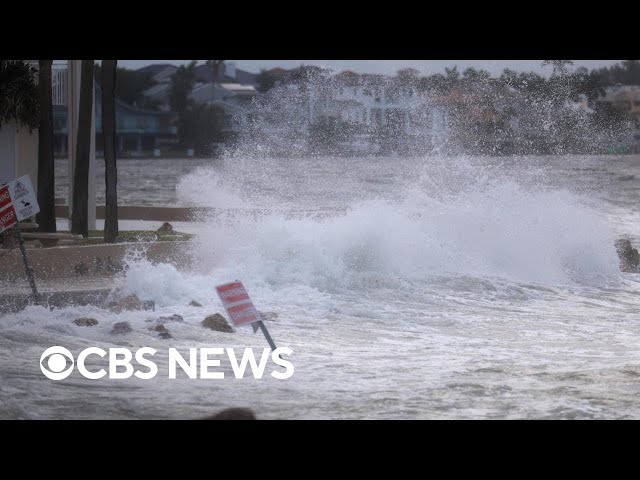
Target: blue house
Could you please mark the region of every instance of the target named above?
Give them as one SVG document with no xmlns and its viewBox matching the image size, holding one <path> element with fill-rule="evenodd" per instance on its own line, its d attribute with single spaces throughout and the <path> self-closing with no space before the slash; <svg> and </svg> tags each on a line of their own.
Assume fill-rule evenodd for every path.
<svg viewBox="0 0 640 480">
<path fill-rule="evenodd" d="M 175 125 L 176 115 L 172 112 L 149 110 L 132 106 L 116 98 L 116 148 L 119 155 L 130 156 L 141 155 L 145 152 L 165 146 L 176 144 L 178 140 L 177 129 Z M 54 124 L 55 150 L 56 156 L 66 156 L 68 149 L 68 138 L 67 107 L 62 105 L 54 105 Z M 98 154 L 104 151 L 102 131 L 102 98 L 100 85 L 96 82 L 95 89 L 95 100 L 96 150 Z"/>
</svg>

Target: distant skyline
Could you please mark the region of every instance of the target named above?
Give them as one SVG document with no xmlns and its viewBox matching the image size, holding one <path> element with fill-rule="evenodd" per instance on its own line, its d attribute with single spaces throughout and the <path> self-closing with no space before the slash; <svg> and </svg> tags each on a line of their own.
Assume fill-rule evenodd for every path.
<svg viewBox="0 0 640 480">
<path fill-rule="evenodd" d="M 268 69 L 276 67 L 293 68 L 302 65 L 316 65 L 328 67 L 335 71 L 352 70 L 361 73 L 371 73 L 392 74 L 403 68 L 414 68 L 424 74 L 444 73 L 446 67 L 457 65 L 460 72 L 469 67 L 488 70 L 492 75 L 498 75 L 506 68 L 518 71 L 533 71 L 545 75 L 551 75 L 551 67 L 541 68 L 542 60 L 227 60 L 235 63 L 237 67 L 257 74 L 262 69 Z M 187 64 L 192 60 L 118 60 L 119 66 L 135 69 L 154 63 L 168 63 L 178 65 Z M 574 68 L 583 66 L 590 69 L 613 65 L 622 60 L 574 60 Z M 203 63 L 204 59 L 198 62 Z"/>
</svg>

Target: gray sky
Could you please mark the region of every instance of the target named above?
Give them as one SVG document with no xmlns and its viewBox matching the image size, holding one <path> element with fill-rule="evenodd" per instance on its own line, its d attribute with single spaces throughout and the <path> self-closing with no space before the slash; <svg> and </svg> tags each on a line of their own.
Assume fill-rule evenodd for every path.
<svg viewBox="0 0 640 480">
<path fill-rule="evenodd" d="M 336 71 L 347 70 L 347 69 L 362 73 L 376 73 L 391 74 L 402 68 L 410 67 L 415 68 L 425 74 L 444 73 L 444 68 L 457 65 L 461 71 L 470 66 L 487 70 L 494 75 L 498 75 L 506 68 L 519 71 L 534 71 L 541 74 L 551 74 L 551 68 L 541 69 L 541 60 L 229 60 L 242 69 L 257 73 L 262 68 L 271 68 L 279 66 L 285 68 L 292 68 L 302 64 L 309 65 L 320 65 L 328 67 Z M 170 63 L 178 65 L 191 62 L 188 60 L 118 60 L 119 66 L 133 69 L 154 63 Z M 611 65 L 621 60 L 574 60 L 574 66 L 584 66 L 591 69 Z M 200 59 L 199 64 L 205 61 Z"/>
</svg>

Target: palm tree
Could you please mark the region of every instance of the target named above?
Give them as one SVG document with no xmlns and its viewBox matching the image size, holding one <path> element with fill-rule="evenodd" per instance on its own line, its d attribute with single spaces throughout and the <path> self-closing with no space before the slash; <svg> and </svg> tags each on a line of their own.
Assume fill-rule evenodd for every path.
<svg viewBox="0 0 640 480">
<path fill-rule="evenodd" d="M 118 235 L 117 181 L 116 152 L 116 130 L 115 97 L 117 70 L 117 60 L 103 60 L 101 68 L 102 82 L 102 125 L 104 146 L 106 199 L 105 214 L 104 241 L 108 243 L 113 243 Z"/>
<path fill-rule="evenodd" d="M 196 80 L 195 70 L 198 62 L 194 60 L 188 65 L 181 65 L 171 79 L 171 84 L 169 94 L 169 101 L 171 110 L 178 113 L 182 113 L 186 110 L 190 103 L 189 96 L 191 93 Z"/>
<path fill-rule="evenodd" d="M 573 65 L 573 61 L 569 60 L 545 60 L 541 63 L 543 68 L 547 66 L 551 65 L 553 70 L 552 72 L 552 76 L 556 76 L 559 74 L 560 76 L 564 76 L 568 73 L 567 67 Z"/>
<path fill-rule="evenodd" d="M 55 199 L 55 175 L 54 146 L 53 111 L 52 100 L 52 60 L 39 60 L 39 101 L 40 107 L 38 141 L 38 200 L 40 211 L 36 217 L 40 232 L 56 232 Z"/>
<path fill-rule="evenodd" d="M 4 123 L 16 123 L 20 126 L 26 127 L 31 131 L 39 127 L 39 90 L 35 80 L 37 73 L 33 67 L 22 60 L 0 60 L 0 129 Z"/>
<path fill-rule="evenodd" d="M 94 60 L 82 60 L 81 67 L 80 95 L 78 113 L 78 124 L 76 146 L 76 157 L 73 181 L 73 209 L 71 219 L 71 228 L 73 233 L 88 237 L 88 190 L 92 118 L 93 113 Z"/>
<path fill-rule="evenodd" d="M 219 74 L 220 67 L 224 65 L 225 60 L 207 60 L 206 63 L 207 66 L 212 69 L 213 77 L 213 83 L 215 84 Z"/>
</svg>

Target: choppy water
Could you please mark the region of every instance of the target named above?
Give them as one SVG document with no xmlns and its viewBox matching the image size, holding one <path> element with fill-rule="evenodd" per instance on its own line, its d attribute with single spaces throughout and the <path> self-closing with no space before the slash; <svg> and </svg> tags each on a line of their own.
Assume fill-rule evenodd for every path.
<svg viewBox="0 0 640 480">
<path fill-rule="evenodd" d="M 619 273 L 613 240 L 622 233 L 640 239 L 640 157 L 563 157 L 476 158 L 248 159 L 170 161 L 121 161 L 120 197 L 124 204 L 206 205 L 229 212 L 194 225 L 199 234 L 192 251 L 198 258 L 196 271 L 182 273 L 171 266 L 134 262 L 122 284 L 126 291 L 157 302 L 156 312 L 114 314 L 94 307 L 75 307 L 50 312 L 38 306 L 0 318 L 0 418 L 195 418 L 228 406 L 249 406 L 264 418 L 640 418 L 640 275 Z M 212 287 L 237 278 L 243 280 L 259 309 L 281 315 L 269 328 L 278 345 L 292 347 L 295 375 L 290 379 L 169 380 L 160 375 L 152 380 L 85 380 L 77 374 L 57 383 L 43 377 L 37 364 L 43 349 L 60 344 L 76 353 L 87 346 L 151 346 L 164 353 L 168 347 L 263 347 L 264 339 L 247 328 L 234 335 L 210 332 L 197 324 L 206 314 L 222 310 Z M 173 312 L 184 316 L 185 324 L 168 325 L 175 339 L 159 340 L 145 321 Z M 136 331 L 121 338 L 108 334 L 113 322 L 130 321 Z M 69 323 L 78 316 L 94 316 L 101 324 L 85 329 Z M 192 299 L 204 304 L 204 309 L 187 306 Z M 144 175 L 145 190 L 134 187 Z"/>
</svg>

